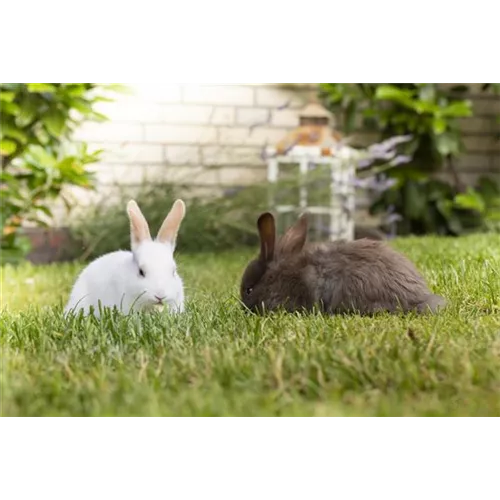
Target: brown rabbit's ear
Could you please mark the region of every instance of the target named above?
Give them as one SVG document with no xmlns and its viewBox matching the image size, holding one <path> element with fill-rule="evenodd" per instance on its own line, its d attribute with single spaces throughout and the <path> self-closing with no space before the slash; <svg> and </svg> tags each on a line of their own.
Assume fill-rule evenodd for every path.
<svg viewBox="0 0 500 500">
<path fill-rule="evenodd" d="M 131 246 L 132 250 L 136 249 L 138 245 L 144 241 L 151 240 L 151 238 L 148 224 L 137 203 L 133 199 L 127 203 L 127 211 L 129 218 L 130 222 L 131 240 Z"/>
<path fill-rule="evenodd" d="M 278 250 L 281 256 L 282 255 L 292 254 L 300 252 L 303 248 L 307 239 L 308 225 L 308 221 L 307 214 L 303 214 L 294 225 L 290 227 L 284 235 L 279 239 Z"/>
<path fill-rule="evenodd" d="M 158 233 L 157 238 L 158 242 L 169 244 L 175 247 L 175 245 L 177 234 L 186 211 L 184 202 L 178 198 L 174 203 L 169 213 L 165 219 Z"/>
<path fill-rule="evenodd" d="M 257 223 L 260 239 L 261 246 L 260 255 L 260 259 L 264 262 L 268 262 L 272 261 L 274 257 L 276 233 L 275 228 L 275 221 L 273 215 L 270 213 L 264 213 L 259 218 Z"/>
</svg>

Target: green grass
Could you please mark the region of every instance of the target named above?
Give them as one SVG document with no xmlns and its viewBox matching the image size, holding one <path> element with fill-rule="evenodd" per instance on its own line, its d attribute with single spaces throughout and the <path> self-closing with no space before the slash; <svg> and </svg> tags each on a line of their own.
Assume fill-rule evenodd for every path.
<svg viewBox="0 0 500 500">
<path fill-rule="evenodd" d="M 451 305 L 441 314 L 425 317 L 380 315 L 375 317 L 343 316 L 331 317 L 279 314 L 262 318 L 243 313 L 237 300 L 238 280 L 251 252 L 211 255 L 179 256 L 179 269 L 185 281 L 189 303 L 187 314 L 176 317 L 155 313 L 128 317 L 108 315 L 100 322 L 92 318 L 64 320 L 61 311 L 79 267 L 75 265 L 7 267 L 3 269 L 1 338 L 2 352 L 2 415 L 228 415 L 500 415 L 500 235 L 448 239 L 401 239 L 394 244 L 417 262 L 433 290 L 446 296 Z"/>
</svg>

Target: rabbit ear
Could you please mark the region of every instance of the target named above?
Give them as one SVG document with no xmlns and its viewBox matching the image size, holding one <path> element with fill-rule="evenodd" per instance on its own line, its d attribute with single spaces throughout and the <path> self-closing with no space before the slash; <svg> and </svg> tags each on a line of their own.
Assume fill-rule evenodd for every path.
<svg viewBox="0 0 500 500">
<path fill-rule="evenodd" d="M 151 238 L 148 224 L 137 203 L 133 199 L 127 203 L 127 211 L 129 218 L 130 222 L 131 238 L 131 246 L 133 251 L 141 243 L 147 240 L 151 240 Z"/>
<path fill-rule="evenodd" d="M 269 262 L 273 260 L 274 256 L 276 232 L 275 229 L 275 223 L 273 215 L 269 213 L 264 213 L 259 218 L 257 223 L 261 244 L 260 259 L 265 262 Z"/>
<path fill-rule="evenodd" d="M 294 225 L 290 227 L 284 235 L 280 238 L 279 245 L 279 253 L 282 255 L 298 253 L 303 249 L 307 238 L 308 224 L 307 214 L 303 214 Z"/>
<path fill-rule="evenodd" d="M 171 244 L 174 248 L 178 231 L 186 211 L 184 202 L 178 198 L 174 203 L 169 213 L 165 219 L 157 235 L 157 240 L 161 242 Z"/>
</svg>

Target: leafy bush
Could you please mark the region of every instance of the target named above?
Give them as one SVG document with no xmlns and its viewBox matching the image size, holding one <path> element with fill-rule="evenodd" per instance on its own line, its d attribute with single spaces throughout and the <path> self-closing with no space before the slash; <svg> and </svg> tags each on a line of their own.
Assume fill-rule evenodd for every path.
<svg viewBox="0 0 500 500">
<path fill-rule="evenodd" d="M 263 192 L 264 186 L 254 186 L 234 192 L 222 197 L 193 196 L 188 186 L 168 184 L 145 184 L 138 187 L 117 186 L 119 193 L 116 202 L 110 204 L 108 200 L 103 200 L 85 211 L 82 215 L 75 220 L 71 229 L 74 236 L 81 244 L 83 252 L 75 257 L 85 260 L 94 258 L 109 252 L 130 247 L 129 224 L 125 208 L 128 201 L 132 198 L 137 201 L 150 226 L 152 235 L 157 231 L 175 200 L 180 197 L 185 198 L 187 203 L 187 215 L 181 226 L 178 242 L 178 250 L 188 253 L 223 250 L 256 244 L 257 238 L 255 231 L 255 213 L 252 208 L 258 210 L 263 207 L 256 200 L 264 200 Z"/>
<path fill-rule="evenodd" d="M 54 83 L 8 83 L 0 85 L 0 109 L 1 121 L 0 152 L 2 159 L 2 170 L 0 180 L 1 221 L 2 239 L 1 245 L 3 262 L 16 261 L 28 252 L 30 243 L 19 235 L 22 223 L 29 222 L 44 226 L 52 215 L 50 202 L 60 196 L 69 210 L 71 203 L 62 194 L 63 187 L 71 185 L 89 189 L 92 185 L 92 177 L 86 168 L 88 164 L 98 161 L 100 151 L 89 153 L 85 144 L 67 146 L 67 141 L 77 126 L 84 120 L 106 120 L 104 116 L 94 111 L 93 107 L 96 102 L 108 99 L 101 95 L 102 91 L 113 89 L 113 87 L 88 83 L 72 83 L 68 84 Z"/>
<path fill-rule="evenodd" d="M 326 83 L 320 85 L 320 94 L 326 105 L 333 111 L 341 115 L 344 129 L 348 134 L 359 127 L 378 131 L 382 138 L 410 134 L 412 138 L 405 147 L 405 153 L 412 157 L 411 161 L 403 166 L 395 165 L 385 171 L 385 175 L 396 181 L 390 189 L 379 194 L 372 207 L 372 213 L 386 212 L 390 211 L 399 215 L 397 230 L 400 234 L 414 234 L 435 233 L 456 235 L 471 230 L 486 228 L 489 220 L 497 218 L 497 199 L 500 195 L 500 190 L 491 180 L 483 179 L 475 186 L 467 188 L 463 186 L 455 169 L 454 160 L 465 151 L 457 119 L 472 116 L 472 103 L 462 97 L 469 89 L 462 85 L 446 90 L 435 84 L 344 84 Z M 453 175 L 454 183 L 437 180 L 434 175 L 446 167 Z M 485 84 L 484 91 L 497 90 L 496 84 Z"/>
</svg>

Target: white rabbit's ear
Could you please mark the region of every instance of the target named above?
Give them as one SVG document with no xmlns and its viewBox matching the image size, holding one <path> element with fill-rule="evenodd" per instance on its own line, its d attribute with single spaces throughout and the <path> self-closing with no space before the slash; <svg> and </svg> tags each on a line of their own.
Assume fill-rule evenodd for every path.
<svg viewBox="0 0 500 500">
<path fill-rule="evenodd" d="M 158 242 L 170 244 L 174 248 L 178 231 L 185 214 L 186 209 L 183 201 L 179 199 L 174 202 L 174 203 L 169 213 L 165 219 L 158 233 L 157 238 Z"/>
<path fill-rule="evenodd" d="M 148 224 L 137 203 L 133 199 L 127 203 L 127 211 L 129 218 L 130 222 L 131 238 L 131 246 L 132 250 L 136 249 L 138 245 L 144 241 L 151 240 L 151 237 Z"/>
</svg>

